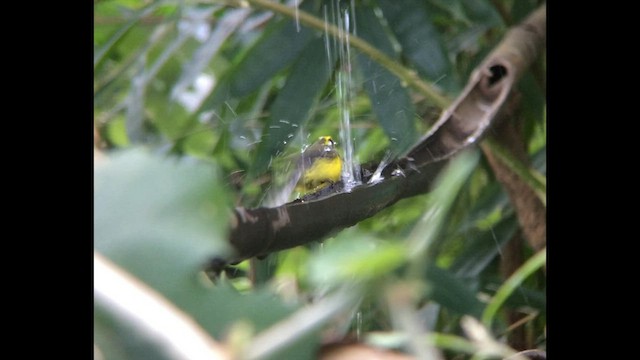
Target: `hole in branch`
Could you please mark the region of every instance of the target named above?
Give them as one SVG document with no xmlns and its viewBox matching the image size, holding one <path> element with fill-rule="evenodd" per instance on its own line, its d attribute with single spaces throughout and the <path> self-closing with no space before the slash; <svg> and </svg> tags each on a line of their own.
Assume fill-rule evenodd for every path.
<svg viewBox="0 0 640 360">
<path fill-rule="evenodd" d="M 489 86 L 493 85 L 499 81 L 507 75 L 507 70 L 505 66 L 501 65 L 494 65 L 489 68 L 490 72 L 491 70 L 491 75 L 489 78 Z"/>
</svg>

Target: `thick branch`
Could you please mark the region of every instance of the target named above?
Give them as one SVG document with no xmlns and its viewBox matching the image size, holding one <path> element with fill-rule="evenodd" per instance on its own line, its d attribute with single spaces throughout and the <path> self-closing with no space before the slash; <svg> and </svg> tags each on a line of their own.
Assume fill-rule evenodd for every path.
<svg viewBox="0 0 640 360">
<path fill-rule="evenodd" d="M 498 157 L 497 157 L 490 147 L 483 146 L 483 150 L 496 177 L 500 182 L 506 191 L 514 207 L 524 235 L 530 246 L 536 250 L 539 250 L 546 246 L 546 207 L 542 200 L 530 186 Z M 514 126 L 513 122 L 507 121 L 496 128 L 498 136 L 494 136 L 495 140 L 512 152 L 518 159 L 521 163 L 527 163 L 527 158 L 523 144 L 523 139 L 522 134 L 518 133 Z"/>
<path fill-rule="evenodd" d="M 545 41 L 546 9 L 543 5 L 519 26 L 509 31 L 503 41 L 472 74 L 466 88 L 415 147 L 408 151 L 405 156 L 387 166 L 383 172 L 384 180 L 375 184 L 359 186 L 347 193 L 338 193 L 316 200 L 289 203 L 275 208 L 236 209 L 229 240 L 238 253 L 232 261 L 239 261 L 247 258 L 293 247 L 318 240 L 372 216 L 401 199 L 427 192 L 438 173 L 453 155 L 478 141 L 500 110 L 513 86 L 532 62 Z M 328 191 L 340 190 L 335 187 Z"/>
</svg>

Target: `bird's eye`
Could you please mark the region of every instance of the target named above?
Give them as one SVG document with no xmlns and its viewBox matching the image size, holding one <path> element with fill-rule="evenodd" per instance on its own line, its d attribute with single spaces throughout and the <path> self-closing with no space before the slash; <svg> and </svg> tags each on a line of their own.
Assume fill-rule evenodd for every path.
<svg viewBox="0 0 640 360">
<path fill-rule="evenodd" d="M 321 136 L 320 139 L 321 140 L 323 145 L 328 146 L 332 146 L 336 144 L 336 143 L 332 138 L 331 136 Z"/>
</svg>

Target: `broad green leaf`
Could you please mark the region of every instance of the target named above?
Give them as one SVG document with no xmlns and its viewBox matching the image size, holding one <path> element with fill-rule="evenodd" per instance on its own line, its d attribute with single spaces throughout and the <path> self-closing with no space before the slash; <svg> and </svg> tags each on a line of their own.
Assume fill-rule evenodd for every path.
<svg viewBox="0 0 640 360">
<path fill-rule="evenodd" d="M 429 199 L 430 203 L 423 216 L 415 225 L 406 240 L 406 244 L 409 248 L 409 253 L 412 263 L 411 273 L 415 276 L 423 273 L 434 244 L 440 241 L 442 231 L 447 219 L 451 217 L 452 206 L 460 190 L 470 177 L 473 170 L 477 167 L 479 159 L 479 151 L 475 149 L 468 149 L 461 152 L 450 161 L 444 171 L 439 174 Z"/>
<path fill-rule="evenodd" d="M 505 306 L 512 308 L 525 307 L 533 308 L 543 312 L 546 311 L 546 289 L 542 286 L 542 291 L 522 285 L 517 288 L 505 302 Z"/>
<path fill-rule="evenodd" d="M 155 157 L 149 152 L 140 148 L 116 153 L 102 166 L 96 169 L 94 177 L 94 232 L 96 249 L 118 264 L 154 286 L 177 280 L 189 272 L 195 271 L 212 255 L 223 255 L 229 251 L 226 244 L 227 221 L 230 210 L 230 200 L 225 189 L 220 183 L 218 170 L 211 165 L 191 162 L 185 159 Z M 160 268 L 150 268 L 145 262 L 166 258 L 167 262 L 158 264 Z M 180 254 L 178 261 L 170 261 L 176 254 Z M 165 274 L 172 274 L 166 279 Z"/>
<path fill-rule="evenodd" d="M 230 208 L 228 191 L 222 184 L 219 171 L 214 165 L 187 159 L 160 158 L 143 149 L 133 149 L 115 154 L 95 171 L 94 220 L 94 249 L 159 292 L 189 315 L 218 340 L 224 337 L 230 326 L 240 320 L 248 321 L 257 332 L 290 314 L 295 309 L 282 303 L 272 295 L 262 290 L 246 295 L 241 295 L 227 285 L 213 286 L 202 273 L 203 265 L 214 256 L 223 256 L 229 253 L 226 237 Z M 307 352 L 315 345 L 309 341 L 301 347 L 292 346 L 289 350 Z"/>
<path fill-rule="evenodd" d="M 280 19 L 269 24 L 259 39 L 245 52 L 241 56 L 240 60 L 221 79 L 221 83 L 216 87 L 206 103 L 208 107 L 214 107 L 229 97 L 243 97 L 256 90 L 277 73 L 292 64 L 298 57 L 300 53 L 314 37 L 314 31 L 306 27 L 300 27 L 300 31 L 297 31 L 295 22 L 290 19 Z M 300 9 L 310 11 L 315 2 L 307 1 L 301 4 Z"/>
<path fill-rule="evenodd" d="M 113 145 L 117 147 L 124 147 L 129 145 L 129 140 L 126 133 L 126 120 L 124 116 L 117 116 L 111 121 L 106 124 L 104 132 L 104 136 L 108 143 Z"/>
<path fill-rule="evenodd" d="M 478 236 L 469 238 L 465 244 L 463 251 L 458 255 L 449 269 L 450 271 L 458 276 L 466 278 L 476 278 L 500 252 L 503 245 L 513 237 L 513 235 L 518 228 L 518 223 L 514 214 L 505 219 L 495 226 L 485 231 Z"/>
<path fill-rule="evenodd" d="M 448 271 L 433 264 L 428 264 L 425 275 L 425 279 L 427 282 L 426 296 L 443 306 L 461 314 L 467 314 L 479 318 L 482 312 L 484 306 L 476 297 L 470 286 Z"/>
<path fill-rule="evenodd" d="M 540 127 L 544 120 L 544 116 L 546 101 L 545 96 L 540 86 L 530 72 L 526 72 L 523 76 L 518 85 L 518 88 L 521 92 L 522 120 L 524 123 L 524 135 L 530 144 L 532 138 L 535 133 L 535 129 Z M 546 143 L 546 137 L 543 140 L 538 143 Z"/>
<path fill-rule="evenodd" d="M 516 24 L 524 20 L 533 11 L 538 7 L 540 2 L 536 0 L 520 0 L 518 1 L 514 1 L 511 7 L 511 20 L 512 24 Z"/>
<path fill-rule="evenodd" d="M 334 286 L 351 281 L 364 281 L 373 280 L 391 272 L 400 266 L 406 259 L 406 250 L 401 244 L 383 241 L 371 238 L 354 229 L 342 231 L 335 239 L 325 242 L 321 250 L 312 255 L 309 262 L 309 276 L 312 283 L 321 286 Z"/>
<path fill-rule="evenodd" d="M 532 167 L 542 174 L 546 174 L 546 165 L 547 167 L 546 161 L 547 157 L 546 150 L 546 135 L 544 135 L 545 137 L 544 144 L 540 145 L 542 146 L 533 156 L 531 162 L 532 160 Z"/>
<path fill-rule="evenodd" d="M 205 157 L 212 152 L 216 144 L 219 139 L 216 133 L 212 131 L 202 130 L 193 134 L 186 139 L 184 143 L 184 149 L 185 153 L 190 154 L 196 157 L 200 158 Z"/>
<path fill-rule="evenodd" d="M 459 86 L 452 70 L 441 35 L 433 24 L 423 0 L 406 0 L 401 2 L 392 0 L 376 0 L 383 12 L 384 16 L 402 48 L 402 52 L 413 64 L 421 75 L 429 79 L 449 92 L 455 92 Z"/>
<path fill-rule="evenodd" d="M 166 94 L 151 94 L 147 93 L 145 108 L 149 109 L 145 111 L 149 115 L 150 121 L 164 137 L 170 141 L 175 141 L 182 140 L 185 135 L 197 131 L 197 127 L 189 129 L 190 121 L 190 113 L 182 106 L 175 102 L 167 101 Z M 198 124 L 201 129 L 202 124 Z"/>
<path fill-rule="evenodd" d="M 459 257 L 468 254 L 475 254 L 466 250 L 479 237 L 494 235 L 493 231 L 508 217 L 512 215 L 513 210 L 510 206 L 509 199 L 501 185 L 494 181 L 483 186 L 483 171 L 476 171 L 475 175 L 459 195 L 453 210 L 454 215 L 447 224 L 443 232 L 445 235 L 441 239 L 436 251 L 437 264 L 444 268 L 448 268 L 456 261 L 460 261 Z"/>
<path fill-rule="evenodd" d="M 487 28 L 494 26 L 500 26 L 503 22 L 499 14 L 490 0 L 461 0 L 461 6 L 467 19 L 475 25 Z"/>
<path fill-rule="evenodd" d="M 439 10 L 442 14 L 437 16 L 444 26 L 452 27 L 456 30 L 445 33 L 446 47 L 450 58 L 460 70 L 456 71 L 457 79 L 464 79 L 484 58 L 489 50 L 496 44 L 498 31 L 504 29 L 503 20 L 489 0 L 453 0 L 439 3 L 441 5 L 429 6 L 430 11 Z M 477 54 L 473 59 L 468 59 L 471 54 Z"/>
<path fill-rule="evenodd" d="M 279 92 L 269 110 L 270 116 L 263 132 L 263 136 L 257 150 L 257 154 L 250 172 L 250 177 L 264 172 L 274 156 L 282 151 L 298 134 L 309 118 L 310 112 L 330 78 L 330 73 L 329 69 L 333 67 L 328 61 L 324 48 L 324 42 L 322 38 L 316 38 L 308 44 L 296 61 L 292 68 L 284 86 Z"/>
<path fill-rule="evenodd" d="M 415 143 L 418 137 L 415 124 L 415 110 L 406 87 L 402 85 L 401 80 L 364 54 L 359 53 L 357 57 L 359 68 L 362 72 L 363 78 L 363 86 L 370 99 L 372 108 L 378 122 L 382 127 L 390 140 L 390 148 L 393 154 L 398 154 L 402 153 Z M 378 49 L 391 57 L 395 57 L 392 45 L 389 39 L 372 8 L 362 6 L 357 11 L 358 35 Z"/>
<path fill-rule="evenodd" d="M 298 58 L 301 51 L 306 47 L 313 37 L 313 31 L 305 27 L 301 28 L 299 33 L 296 31 L 295 24 L 291 21 L 287 19 L 275 24 L 275 30 L 266 33 L 246 55 L 234 70 L 233 76 L 230 87 L 231 95 L 235 97 L 241 97 L 249 94 L 257 89 L 265 82 L 272 78 L 275 74 L 289 65 Z"/>
<path fill-rule="evenodd" d="M 463 219 L 454 225 L 457 233 L 461 234 L 478 228 L 482 229 L 489 226 L 497 220 L 501 221 L 501 218 L 495 219 L 496 214 L 503 216 L 510 204 L 508 196 L 500 184 L 496 182 L 492 182 L 483 187 L 477 199 L 474 200 L 471 209 L 466 203 L 462 205 L 466 207 Z"/>
<path fill-rule="evenodd" d="M 288 67 L 298 59 L 300 54 L 315 37 L 313 30 L 306 27 L 300 27 L 300 31 L 296 30 L 296 23 L 290 19 L 272 20 L 252 46 L 241 53 L 238 58 L 227 71 L 219 75 L 215 88 L 200 105 L 199 109 L 190 117 L 189 121 L 192 126 L 198 122 L 198 117 L 205 112 L 212 111 L 220 112 L 225 111 L 230 100 L 248 96 L 273 80 L 277 74 Z M 317 7 L 314 1 L 306 1 L 300 5 L 300 9 L 310 11 Z"/>
<path fill-rule="evenodd" d="M 94 50 L 94 69 L 98 70 L 109 53 L 143 17 L 147 16 L 153 12 L 162 2 L 160 1 L 156 1 L 135 12 L 127 23 L 118 29 L 109 39 L 106 43 L 102 44 L 99 49 Z"/>
</svg>

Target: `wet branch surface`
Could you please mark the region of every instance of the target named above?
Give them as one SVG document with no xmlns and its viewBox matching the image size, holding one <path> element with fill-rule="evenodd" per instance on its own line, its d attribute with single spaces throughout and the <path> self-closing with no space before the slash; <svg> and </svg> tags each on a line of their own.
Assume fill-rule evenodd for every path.
<svg viewBox="0 0 640 360">
<path fill-rule="evenodd" d="M 349 192 L 340 192 L 316 199 L 291 202 L 274 208 L 236 208 L 232 219 L 229 240 L 236 252 L 234 257 L 221 262 L 235 263 L 251 257 L 264 255 L 319 240 L 368 218 L 402 199 L 428 192 L 436 177 L 454 155 L 466 148 L 475 145 L 500 112 L 514 86 L 545 45 L 546 33 L 546 6 L 542 5 L 519 25 L 511 29 L 502 41 L 472 73 L 464 90 L 442 114 L 440 118 L 415 146 L 402 157 L 386 166 L 382 173 L 384 180 L 374 184 L 358 186 Z M 368 180 L 367 175 L 373 172 L 377 164 L 363 166 L 363 183 Z M 325 193 L 332 193 L 340 190 L 340 183 L 326 189 Z"/>
</svg>

